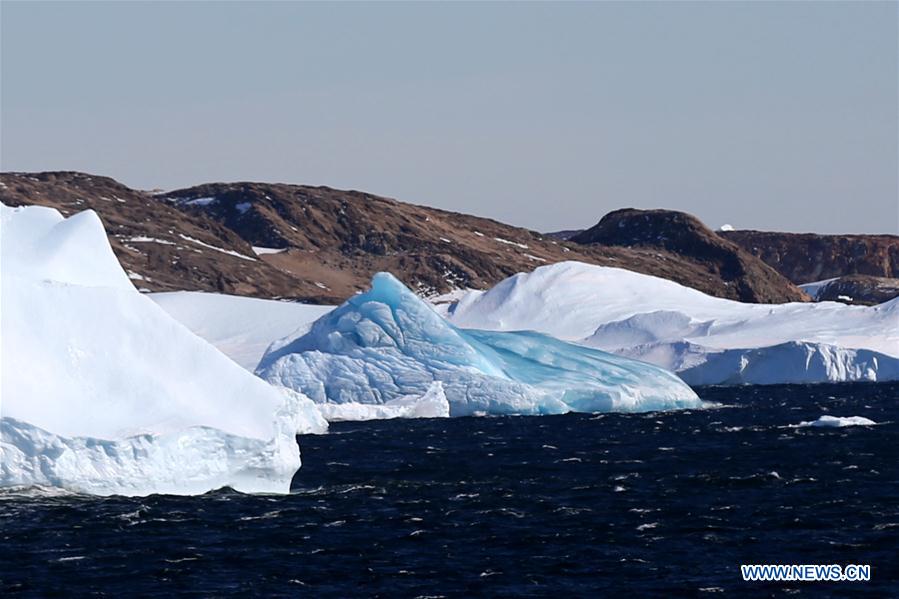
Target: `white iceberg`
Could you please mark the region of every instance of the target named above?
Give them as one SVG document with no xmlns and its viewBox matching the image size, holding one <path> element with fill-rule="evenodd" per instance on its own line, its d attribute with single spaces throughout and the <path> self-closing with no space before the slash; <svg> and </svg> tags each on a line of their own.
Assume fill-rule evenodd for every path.
<svg viewBox="0 0 899 599">
<path fill-rule="evenodd" d="M 852 426 L 872 426 L 878 424 L 869 419 L 860 416 L 844 417 L 837 417 L 828 415 L 824 415 L 813 421 L 803 421 L 797 427 L 814 427 L 837 428 Z"/>
<path fill-rule="evenodd" d="M 763 383 L 899 380 L 899 298 L 875 307 L 849 306 L 839 303 L 749 304 L 713 297 L 670 281 L 617 268 L 603 267 L 568 261 L 510 277 L 488 291 L 470 292 L 457 301 L 438 307 L 455 326 L 501 331 L 536 330 L 562 339 L 649 362 L 680 373 L 692 384 Z"/>
<path fill-rule="evenodd" d="M 300 391 L 319 404 L 359 404 L 384 406 L 406 396 L 424 396 L 435 382 L 440 382 L 452 417 L 484 412 L 490 414 L 552 414 L 573 411 L 642 411 L 698 407 L 702 404 L 693 391 L 673 374 L 655 366 L 568 343 L 534 332 L 501 333 L 459 329 L 447 322 L 427 303 L 386 272 L 374 276 L 371 291 L 350 298 L 347 302 L 314 322 L 309 332 L 289 342 L 273 346 L 262 359 L 256 373 L 269 382 Z"/>
<path fill-rule="evenodd" d="M 2 208 L 2 428 L 0 445 L 0 486 L 53 485 L 76 491 L 105 494 L 196 493 L 228 485 L 246 492 L 286 492 L 300 461 L 294 435 L 298 432 L 322 432 L 327 425 L 309 400 L 299 394 L 274 388 L 253 376 L 169 316 L 161 308 L 135 290 L 113 254 L 99 218 L 90 210 L 65 219 L 57 211 L 42 207 Z"/>
<path fill-rule="evenodd" d="M 839 277 L 835 277 L 822 280 L 798 285 L 802 290 L 806 292 L 809 296 L 815 300 L 817 300 L 820 294 L 828 284 L 839 279 Z"/>
</svg>

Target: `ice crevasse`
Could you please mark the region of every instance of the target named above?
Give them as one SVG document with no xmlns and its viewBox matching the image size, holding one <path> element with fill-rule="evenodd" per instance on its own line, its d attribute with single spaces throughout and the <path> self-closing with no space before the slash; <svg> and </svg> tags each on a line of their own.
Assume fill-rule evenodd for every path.
<svg viewBox="0 0 899 599">
<path fill-rule="evenodd" d="M 435 397 L 434 383 L 439 383 L 450 417 L 474 414 L 555 414 L 569 412 L 643 411 L 701 407 L 701 402 L 694 392 L 672 373 L 656 366 L 557 340 L 546 335 L 530 331 L 500 332 L 456 328 L 390 274 L 380 273 L 374 276 L 370 290 L 354 297 L 316 321 L 308 332 L 294 339 L 274 344 L 264 355 L 256 371 L 259 376 L 272 383 L 300 391 L 319 404 L 389 406 L 406 397 Z"/>
<path fill-rule="evenodd" d="M 0 407 L 0 487 L 43 485 L 96 494 L 200 493 L 226 485 L 247 492 L 286 492 L 301 460 L 294 435 L 304 432 L 323 432 L 327 425 L 309 399 L 291 390 L 279 390 L 251 375 L 179 323 L 134 288 L 112 252 L 100 219 L 90 210 L 65 219 L 54 209 L 32 206 L 14 209 L 0 204 L 0 235 L 2 239 L 2 403 Z"/>
</svg>

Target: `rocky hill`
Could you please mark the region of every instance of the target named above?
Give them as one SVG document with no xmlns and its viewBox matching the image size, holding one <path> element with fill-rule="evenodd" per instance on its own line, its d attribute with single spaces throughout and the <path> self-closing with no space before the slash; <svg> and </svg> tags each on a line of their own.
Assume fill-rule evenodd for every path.
<svg viewBox="0 0 899 599">
<path fill-rule="evenodd" d="M 737 244 L 747 251 L 758 257 L 795 283 L 806 283 L 855 274 L 892 278 L 899 278 L 899 235 L 821 235 L 809 233 L 788 233 L 745 230 L 718 232 L 723 238 Z"/>
<path fill-rule="evenodd" d="M 182 211 L 148 193 L 131 189 L 109 178 L 74 172 L 50 172 L 46 173 L 3 173 L 0 177 L 0 201 L 9 206 L 32 204 L 54 207 L 67 216 L 91 207 L 99 214 L 106 228 L 113 250 L 138 288 L 155 291 L 191 289 L 264 297 L 317 297 L 314 285 L 294 278 L 261 260 L 240 236 L 212 219 L 199 214 L 186 217 Z"/>
<path fill-rule="evenodd" d="M 608 246 L 645 249 L 652 248 L 669 252 L 703 265 L 709 276 L 732 288 L 738 300 L 750 302 L 769 301 L 776 297 L 783 301 L 806 301 L 809 297 L 775 270 L 734 243 L 717 235 L 694 216 L 682 212 L 663 210 L 622 209 L 607 214 L 594 226 L 571 237 L 569 241 L 590 246 Z"/>
<path fill-rule="evenodd" d="M 716 296 L 749 301 L 774 303 L 806 298 L 799 290 L 748 253 L 741 253 L 735 263 L 710 245 L 703 250 L 679 244 L 575 242 L 551 239 L 541 234 L 488 219 L 409 204 L 363 192 L 297 185 L 256 183 L 213 183 L 161 194 L 131 189 L 109 178 L 74 172 L 0 174 L 0 201 L 8 205 L 35 204 L 53 206 L 67 215 L 90 207 L 99 214 L 107 228 L 114 251 L 140 288 L 156 291 L 181 289 L 202 290 L 260 297 L 278 297 L 333 304 L 366 287 L 373 272 L 387 270 L 424 294 L 441 293 L 460 288 L 485 288 L 516 272 L 528 271 L 540 265 L 567 260 L 620 267 L 673 280 Z"/>
</svg>

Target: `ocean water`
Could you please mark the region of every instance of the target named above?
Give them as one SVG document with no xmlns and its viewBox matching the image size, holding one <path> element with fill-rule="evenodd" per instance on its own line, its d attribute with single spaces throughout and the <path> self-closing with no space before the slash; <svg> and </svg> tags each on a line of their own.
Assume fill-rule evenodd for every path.
<svg viewBox="0 0 899 599">
<path fill-rule="evenodd" d="M 199 596 L 383 596 L 564 595 L 596 597 L 631 590 L 639 596 L 713 596 L 717 593 L 899 596 L 899 383 L 699 389 L 702 398 L 722 404 L 716 409 L 664 413 L 446 419 L 335 424 L 329 435 L 300 437 L 304 462 L 290 496 L 248 496 L 224 490 L 197 497 L 98 498 L 30 492 L 0 493 L 0 594 L 48 594 L 167 595 L 190 591 Z M 871 564 L 872 581 L 864 583 L 743 583 L 740 563 Z M 878 426 L 829 429 L 794 427 L 824 414 L 870 417 Z"/>
</svg>

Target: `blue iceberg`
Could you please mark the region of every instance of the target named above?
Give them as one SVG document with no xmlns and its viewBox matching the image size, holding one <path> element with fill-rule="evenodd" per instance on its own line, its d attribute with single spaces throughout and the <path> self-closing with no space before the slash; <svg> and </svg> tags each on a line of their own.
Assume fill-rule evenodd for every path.
<svg viewBox="0 0 899 599">
<path fill-rule="evenodd" d="M 307 334 L 268 349 L 255 372 L 263 379 L 304 393 L 316 403 L 355 403 L 380 405 L 407 396 L 424 396 L 435 382 L 440 382 L 450 407 L 450 417 L 476 414 L 556 414 L 570 412 L 646 411 L 701 407 L 701 399 L 673 373 L 649 364 L 565 342 L 536 332 L 497 332 L 457 328 L 446 321 L 429 305 L 387 272 L 374 275 L 371 291 L 355 296 L 314 323 Z"/>
</svg>

